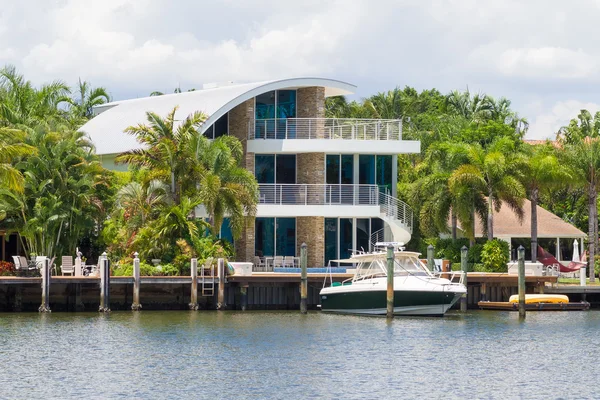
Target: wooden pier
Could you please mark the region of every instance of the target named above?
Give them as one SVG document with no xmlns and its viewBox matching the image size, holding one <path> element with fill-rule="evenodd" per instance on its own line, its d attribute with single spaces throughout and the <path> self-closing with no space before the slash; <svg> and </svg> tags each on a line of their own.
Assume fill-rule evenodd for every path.
<svg viewBox="0 0 600 400">
<path fill-rule="evenodd" d="M 194 309 L 215 310 L 220 303 L 222 309 L 247 310 L 258 309 L 300 309 L 301 297 L 301 273 L 254 272 L 250 275 L 233 275 L 222 277 L 222 291 L 218 289 L 220 280 L 216 270 L 213 276 L 196 275 L 195 286 L 191 276 L 139 276 L 138 301 L 142 310 L 175 309 L 187 310 L 193 305 Z M 100 303 L 101 278 L 95 277 L 51 276 L 49 290 L 49 308 L 53 311 L 97 311 Z M 517 292 L 518 276 L 504 273 L 468 273 L 468 284 L 467 305 L 469 309 L 478 309 L 479 301 L 504 302 Z M 42 297 L 42 277 L 0 277 L 0 311 L 38 311 Z M 135 277 L 111 276 L 108 286 L 110 310 L 123 310 L 140 309 L 135 302 Z M 595 293 L 600 300 L 600 287 L 585 287 L 581 288 L 565 286 L 556 287 L 557 277 L 549 276 L 526 276 L 526 293 L 568 293 L 574 297 L 572 301 L 581 300 L 578 296 L 585 293 L 589 295 Z M 352 273 L 307 273 L 307 309 L 316 309 L 320 302 L 319 293 L 325 280 L 331 277 L 334 282 L 339 282 L 352 278 Z M 209 284 L 214 290 L 204 290 Z M 590 301 L 592 306 L 600 304 Z"/>
</svg>

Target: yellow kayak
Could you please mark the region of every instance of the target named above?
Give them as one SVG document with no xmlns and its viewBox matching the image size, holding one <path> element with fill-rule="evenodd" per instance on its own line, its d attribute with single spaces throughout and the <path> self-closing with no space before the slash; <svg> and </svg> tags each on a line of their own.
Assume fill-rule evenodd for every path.
<svg viewBox="0 0 600 400">
<path fill-rule="evenodd" d="M 565 303 L 569 303 L 569 299 L 567 295 L 549 294 L 525 294 L 525 304 L 546 303 L 551 303 L 556 304 Z M 509 303 L 518 303 L 519 301 L 518 295 L 512 295 L 509 299 Z"/>
</svg>

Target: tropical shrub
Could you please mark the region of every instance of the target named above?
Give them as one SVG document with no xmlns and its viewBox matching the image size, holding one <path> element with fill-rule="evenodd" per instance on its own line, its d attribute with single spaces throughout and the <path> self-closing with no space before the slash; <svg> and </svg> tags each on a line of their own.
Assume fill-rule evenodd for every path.
<svg viewBox="0 0 600 400">
<path fill-rule="evenodd" d="M 509 260 L 509 244 L 505 241 L 497 239 L 494 239 L 485 243 L 481 252 L 481 260 L 485 269 L 491 272 L 507 272 L 507 264 Z"/>
<path fill-rule="evenodd" d="M 133 263 L 118 263 L 116 267 L 113 272 L 113 276 L 133 276 Z M 155 267 L 145 262 L 140 262 L 140 276 L 155 276 L 160 275 L 160 271 Z"/>
<path fill-rule="evenodd" d="M 0 276 L 8 276 L 15 275 L 14 264 L 10 262 L 4 261 L 0 261 Z"/>
</svg>

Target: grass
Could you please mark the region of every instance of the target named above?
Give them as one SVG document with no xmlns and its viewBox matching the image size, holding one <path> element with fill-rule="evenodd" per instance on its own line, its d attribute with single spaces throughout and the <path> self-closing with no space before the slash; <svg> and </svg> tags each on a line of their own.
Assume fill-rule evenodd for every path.
<svg viewBox="0 0 600 400">
<path fill-rule="evenodd" d="M 570 284 L 579 285 L 580 283 L 580 279 L 578 278 L 559 278 L 558 280 L 558 284 Z M 590 282 L 589 278 L 586 279 L 586 283 L 587 285 L 596 286 L 600 286 L 600 279 L 598 278 L 596 279 L 594 283 L 590 283 Z"/>
</svg>

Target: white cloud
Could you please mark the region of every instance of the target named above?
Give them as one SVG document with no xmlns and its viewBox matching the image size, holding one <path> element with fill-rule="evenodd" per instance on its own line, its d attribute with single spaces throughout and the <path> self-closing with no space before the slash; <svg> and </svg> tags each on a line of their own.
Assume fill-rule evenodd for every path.
<svg viewBox="0 0 600 400">
<path fill-rule="evenodd" d="M 561 127 L 568 125 L 569 121 L 574 118 L 579 114 L 580 110 L 585 109 L 589 111 L 593 114 L 600 110 L 600 104 L 591 102 L 582 102 L 575 100 L 568 100 L 555 103 L 549 110 L 540 112 L 530 124 L 527 137 L 531 139 L 547 139 L 545 138 L 555 139 L 556 134 Z M 541 109 L 540 103 L 529 105 L 533 108 Z"/>
</svg>

